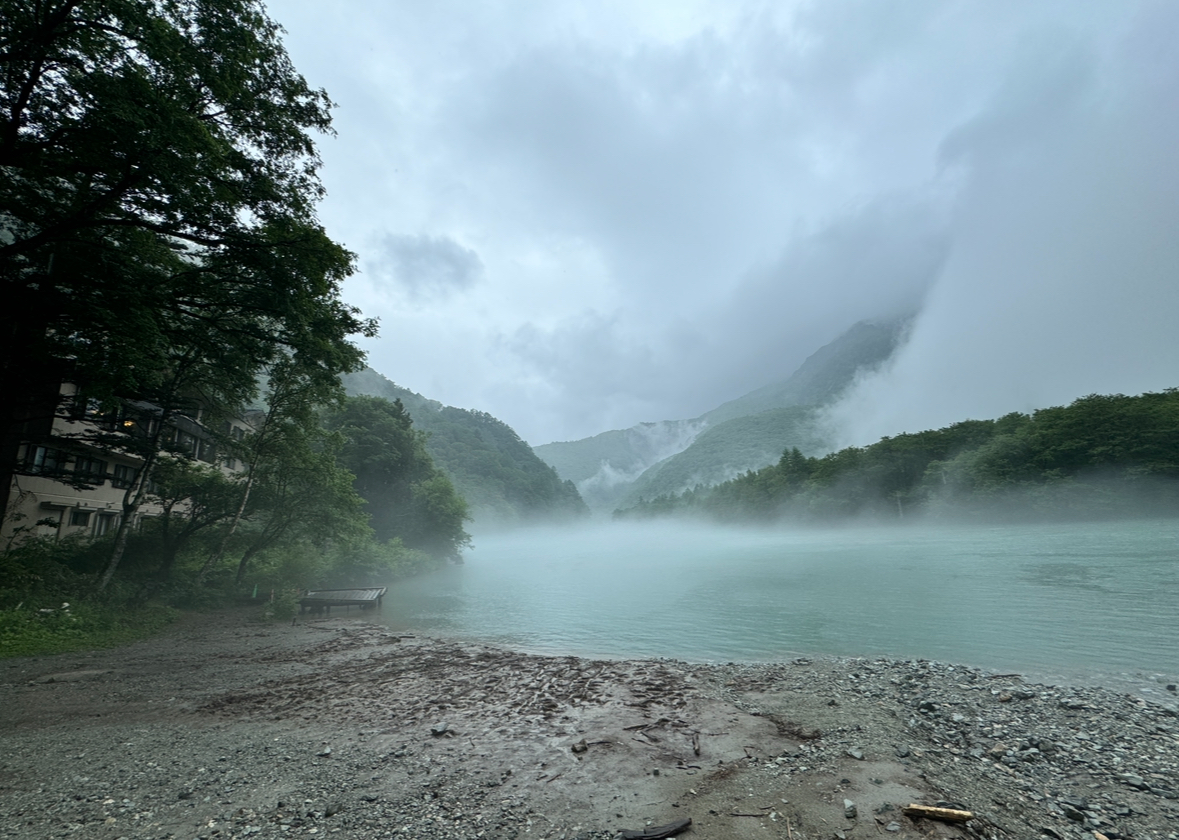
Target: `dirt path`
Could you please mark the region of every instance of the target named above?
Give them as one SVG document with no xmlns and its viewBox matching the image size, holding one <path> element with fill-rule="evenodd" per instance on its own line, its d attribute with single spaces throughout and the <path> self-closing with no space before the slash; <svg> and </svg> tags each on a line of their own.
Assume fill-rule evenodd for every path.
<svg viewBox="0 0 1179 840">
<path fill-rule="evenodd" d="M 604 661 L 529 655 L 472 643 L 400 635 L 356 619 L 301 620 L 294 625 L 259 625 L 242 612 L 190 617 L 159 638 L 111 651 L 0 662 L 0 837 L 168 838 L 298 837 L 334 834 L 349 838 L 599 838 L 691 817 L 687 838 L 1044 837 L 1175 838 L 1179 817 L 1179 730 L 1173 706 L 1099 690 L 1024 685 L 1019 679 L 926 662 L 801 660 L 763 665 L 700 666 L 671 661 Z M 909 802 L 963 806 L 979 816 L 964 826 L 905 817 L 900 809 Z"/>
</svg>

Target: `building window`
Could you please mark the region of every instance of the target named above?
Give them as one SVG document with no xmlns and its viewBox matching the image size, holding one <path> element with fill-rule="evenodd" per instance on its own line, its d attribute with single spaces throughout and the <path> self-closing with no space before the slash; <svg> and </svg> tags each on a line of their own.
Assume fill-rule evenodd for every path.
<svg viewBox="0 0 1179 840">
<path fill-rule="evenodd" d="M 79 391 L 72 395 L 66 407 L 66 418 L 72 421 L 78 421 L 90 418 L 97 415 L 100 409 L 98 401 L 89 398 Z"/>
<path fill-rule="evenodd" d="M 41 446 L 31 446 L 27 448 L 24 466 L 24 471 L 30 474 L 46 476 L 60 476 L 66 473 L 65 467 L 67 456 L 63 451 Z"/>
<path fill-rule="evenodd" d="M 88 526 L 90 522 L 91 512 L 74 508 L 71 512 L 69 523 L 71 526 L 80 527 Z"/>
<path fill-rule="evenodd" d="M 115 426 L 116 430 L 129 435 L 144 437 L 151 434 L 156 421 L 150 412 L 139 410 L 124 406 L 120 412 Z"/>
<path fill-rule="evenodd" d="M 118 406 L 105 406 L 98 400 L 87 400 L 83 409 L 84 418 L 104 430 L 113 431 L 119 428 L 119 423 L 121 411 Z"/>
<path fill-rule="evenodd" d="M 189 433 L 178 430 L 175 434 L 174 441 L 176 448 L 187 454 L 193 454 L 196 442 L 196 438 Z"/>
<path fill-rule="evenodd" d="M 137 477 L 138 469 L 134 467 L 123 465 L 115 465 L 113 469 L 112 487 L 119 489 L 125 489 L 131 487 Z"/>
<path fill-rule="evenodd" d="M 197 459 L 214 465 L 218 461 L 216 448 L 211 441 L 197 439 L 194 451 L 194 455 Z"/>
<path fill-rule="evenodd" d="M 113 514 L 98 514 L 94 532 L 95 536 L 101 536 L 107 533 L 114 527 L 117 517 Z"/>
<path fill-rule="evenodd" d="M 101 485 L 106 479 L 106 473 L 107 461 L 91 458 L 79 457 L 75 459 L 74 474 L 76 479 L 90 484 Z"/>
</svg>

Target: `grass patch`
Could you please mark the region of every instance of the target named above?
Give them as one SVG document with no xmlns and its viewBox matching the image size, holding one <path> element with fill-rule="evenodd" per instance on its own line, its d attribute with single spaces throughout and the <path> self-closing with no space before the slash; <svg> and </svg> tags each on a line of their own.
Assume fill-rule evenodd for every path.
<svg viewBox="0 0 1179 840">
<path fill-rule="evenodd" d="M 398 539 L 381 542 L 373 540 L 325 548 L 303 543 L 280 546 L 256 555 L 246 581 L 236 582 L 236 562 L 224 562 L 203 577 L 199 575 L 212 545 L 197 546 L 178 556 L 169 576 L 160 575 L 157 545 L 148 537 L 133 534 L 118 575 L 103 593 L 97 591 L 97 579 L 111 548 L 109 540 L 31 539 L 0 553 L 0 659 L 61 653 L 115 647 L 156 635 L 185 611 L 210 612 L 246 602 L 263 602 L 256 618 L 265 621 L 288 621 L 299 612 L 299 591 L 308 588 L 342 588 L 380 585 L 439 567 L 448 560 L 404 546 Z"/>
<path fill-rule="evenodd" d="M 179 616 L 179 610 L 161 605 L 146 605 L 133 608 L 79 603 L 36 608 L 23 605 L 15 608 L 0 609 L 0 658 L 43 655 L 113 647 L 156 635 Z"/>
</svg>

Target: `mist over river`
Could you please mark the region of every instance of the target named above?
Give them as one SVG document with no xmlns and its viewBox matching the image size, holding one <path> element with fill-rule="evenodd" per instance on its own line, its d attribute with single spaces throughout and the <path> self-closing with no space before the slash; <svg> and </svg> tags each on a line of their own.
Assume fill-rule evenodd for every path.
<svg viewBox="0 0 1179 840">
<path fill-rule="evenodd" d="M 1016 672 L 1044 679 L 1173 682 L 1179 673 L 1179 519 L 1129 522 L 934 528 L 897 527 L 779 530 L 725 529 L 684 524 L 624 525 L 506 532 L 478 536 L 465 564 L 393 586 L 384 604 L 383 620 L 406 631 L 421 628 L 539 652 L 614 657 L 669 657 L 694 661 L 756 661 L 819 655 L 923 658 Z"/>
</svg>

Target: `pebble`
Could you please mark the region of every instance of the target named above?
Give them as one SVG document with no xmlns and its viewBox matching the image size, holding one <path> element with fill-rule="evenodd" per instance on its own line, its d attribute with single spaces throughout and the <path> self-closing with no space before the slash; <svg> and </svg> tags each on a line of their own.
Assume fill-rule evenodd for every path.
<svg viewBox="0 0 1179 840">
<path fill-rule="evenodd" d="M 226 695 L 225 705 L 201 708 L 207 726 L 166 720 L 144 723 L 114 749 L 101 726 L 37 730 L 0 740 L 8 749 L 0 764 L 7 782 L 0 803 L 0 839 L 102 832 L 102 838 L 168 836 L 150 823 L 187 827 L 183 836 L 222 840 L 236 836 L 260 840 L 324 835 L 368 840 L 395 837 L 405 840 L 526 840 L 549 831 L 540 804 L 516 793 L 512 786 L 526 774 L 506 767 L 482 775 L 462 769 L 459 746 L 466 750 L 468 718 L 439 691 L 437 705 L 416 707 L 374 678 L 366 682 L 325 669 L 325 673 Z M 980 815 L 968 828 L 978 838 L 1021 837 L 1033 832 L 1066 840 L 1168 839 L 1179 822 L 1179 731 L 1171 694 L 1157 693 L 1165 703 L 1100 688 L 1029 685 L 1014 677 L 993 678 L 982 670 L 918 660 L 855 659 L 705 666 L 676 663 L 589 663 L 571 658 L 530 657 L 480 648 L 469 657 L 486 656 L 489 663 L 469 672 L 489 681 L 518 661 L 520 709 L 517 724 L 572 703 L 596 703 L 622 674 L 643 670 L 649 695 L 667 699 L 669 680 L 690 678 L 743 708 L 746 695 L 757 696 L 757 709 L 770 713 L 767 696 L 811 698 L 829 724 L 805 719 L 786 760 L 751 762 L 739 772 L 763 775 L 784 793 L 796 779 L 842 779 L 851 760 L 888 755 L 930 789 Z M 318 754 L 333 761 L 312 760 L 317 742 L 290 738 L 290 722 L 323 719 L 389 738 L 377 751 L 349 748 L 343 735 Z M 605 826 L 571 829 L 566 836 L 602 840 L 614 834 Z M 577 736 L 568 733 L 553 741 L 565 762 Z M 462 649 L 436 644 L 442 666 L 444 655 L 462 663 Z M 116 690 L 117 681 L 101 679 L 85 686 Z M 856 801 L 845 799 L 844 815 L 857 819 Z M 885 828 L 892 833 L 906 829 L 900 817 Z M 601 687 L 582 677 L 603 671 Z M 384 736 L 395 719 L 402 737 Z M 347 706 L 335 691 L 348 684 Z M 374 657 L 365 667 L 376 671 L 383 663 Z M 564 668 L 579 676 L 563 682 Z M 338 644 L 357 644 L 342 633 Z M 465 688 L 490 691 L 472 681 Z"/>
<path fill-rule="evenodd" d="M 1043 835 L 1075 840 L 1102 834 L 1107 838 L 1168 839 L 1179 822 L 1179 730 L 1174 721 L 1179 712 L 1168 702 L 1097 687 L 1034 685 L 1010 675 L 994 680 L 983 670 L 924 661 L 833 659 L 828 672 L 813 664 L 805 671 L 771 663 L 726 668 L 719 678 L 738 689 L 752 691 L 808 691 L 819 697 L 831 696 L 834 684 L 849 718 L 863 724 L 872 707 L 892 710 L 912 740 L 895 742 L 895 756 L 984 819 L 972 833 L 980 837 L 1022 836 L 1021 826 L 1044 827 Z M 822 740 L 810 742 L 807 764 L 820 774 L 836 760 L 864 750 L 858 726 L 825 730 Z M 982 825 L 1005 826 L 1002 833 Z"/>
</svg>

